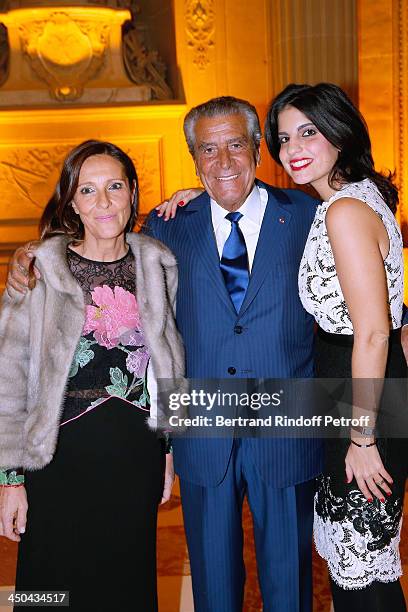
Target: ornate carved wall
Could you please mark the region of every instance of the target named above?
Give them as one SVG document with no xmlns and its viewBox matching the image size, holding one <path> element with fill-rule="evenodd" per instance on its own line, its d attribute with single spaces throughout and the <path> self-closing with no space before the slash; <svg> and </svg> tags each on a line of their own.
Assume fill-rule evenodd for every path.
<svg viewBox="0 0 408 612">
<path fill-rule="evenodd" d="M 110 139 L 127 151 L 135 162 L 140 180 L 141 193 L 140 210 L 142 215 L 148 212 L 169 193 L 175 190 L 182 184 L 192 184 L 194 177 L 182 134 L 182 120 L 186 110 L 185 105 L 174 105 L 127 107 L 82 108 L 60 110 L 57 114 L 49 109 L 30 111 L 0 111 L 0 212 L 0 283 L 4 283 L 8 258 L 18 245 L 36 237 L 38 220 L 45 203 L 53 190 L 62 160 L 69 148 L 88 138 Z"/>
<path fill-rule="evenodd" d="M 138 36 L 135 43 L 135 27 L 143 18 L 143 11 L 150 13 L 147 22 L 151 28 L 157 27 L 153 40 L 167 39 L 161 46 L 167 59 L 171 57 L 169 46 L 175 46 L 173 64 L 168 72 L 172 74 L 172 92 L 179 99 L 170 103 L 106 105 L 96 108 L 68 108 L 69 102 L 64 102 L 64 107 L 0 111 L 0 253 L 0 285 L 6 271 L 1 264 L 15 245 L 35 236 L 38 217 L 55 181 L 60 162 L 68 147 L 88 137 L 111 139 L 129 150 L 137 161 L 142 187 L 142 212 L 146 212 L 165 196 L 180 186 L 196 184 L 197 178 L 182 135 L 182 118 L 190 107 L 213 96 L 228 94 L 249 99 L 256 105 L 263 121 L 268 103 L 277 91 L 293 79 L 312 82 L 329 78 L 355 92 L 356 56 L 355 0 L 255 0 L 250 3 L 245 0 L 107 0 L 106 0 L 83 0 L 86 4 L 112 8 L 131 9 L 133 21 L 124 28 L 124 65 L 133 81 L 143 83 L 156 74 L 157 98 L 164 97 L 168 85 L 159 69 L 160 58 L 148 51 L 148 45 Z M 283 185 L 286 179 L 263 149 L 263 161 L 259 173 L 260 178 Z M 33 0 L 21 0 L 22 4 L 45 5 L 49 3 Z M 54 4 L 69 5 L 68 0 L 55 0 Z M 174 38 L 167 34 L 174 25 Z M 133 53 L 139 43 L 137 59 Z M 0 33 L 0 50 L 4 47 Z M 72 0 L 75 5 L 81 4 L 80 0 Z M 332 54 L 334 44 L 338 53 Z M 172 6 L 172 20 L 168 18 Z"/>
<path fill-rule="evenodd" d="M 169 98 L 173 95 L 165 80 L 158 54 L 150 49 L 132 19 L 122 34 L 126 45 L 122 51 L 121 24 L 132 16 L 125 8 L 136 8 L 133 0 L 85 1 L 86 7 L 77 1 L 56 0 L 48 10 L 43 2 L 22 0 L 21 7 L 15 4 L 20 0 L 12 0 L 14 9 L 0 15 L 0 20 L 8 26 L 8 41 L 0 35 L 0 51 L 4 51 L 0 65 L 4 79 L 0 92 L 0 157 L 0 284 L 4 282 L 7 258 L 17 245 L 37 237 L 37 225 L 42 210 L 54 187 L 64 156 L 71 147 L 89 137 L 115 141 L 128 152 L 136 163 L 140 180 L 141 194 L 140 211 L 144 214 L 182 183 L 191 184 L 194 178 L 182 134 L 182 119 L 186 111 L 185 104 L 137 105 L 128 103 L 133 99 Z M 145 96 L 136 97 L 138 91 L 150 92 Z M 6 55 L 10 48 L 10 60 Z"/>
</svg>

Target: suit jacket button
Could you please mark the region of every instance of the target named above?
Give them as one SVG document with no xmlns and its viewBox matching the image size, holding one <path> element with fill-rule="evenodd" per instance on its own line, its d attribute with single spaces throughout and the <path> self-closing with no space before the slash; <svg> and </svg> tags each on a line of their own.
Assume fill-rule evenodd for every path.
<svg viewBox="0 0 408 612">
<path fill-rule="evenodd" d="M 231 367 L 228 368 L 228 373 L 231 375 L 235 375 L 236 373 L 236 368 L 231 366 Z"/>
<path fill-rule="evenodd" d="M 234 328 L 235 335 L 236 334 L 241 334 L 243 331 L 243 327 L 240 325 L 236 325 Z"/>
</svg>

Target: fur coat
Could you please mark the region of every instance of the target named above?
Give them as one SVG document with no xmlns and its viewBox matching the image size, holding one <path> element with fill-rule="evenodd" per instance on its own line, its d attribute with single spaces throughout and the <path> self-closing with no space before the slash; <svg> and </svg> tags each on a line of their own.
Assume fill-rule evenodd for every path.
<svg viewBox="0 0 408 612">
<path fill-rule="evenodd" d="M 66 257 L 66 248 L 70 239 L 65 236 L 55 236 L 43 242 L 36 252 L 36 264 L 42 276 L 34 289 L 24 295 L 13 291 L 12 296 L 4 292 L 0 315 L 0 466 L 4 468 L 20 466 L 26 469 L 39 469 L 50 462 L 55 451 L 68 374 L 77 344 L 80 339 L 85 319 L 85 305 L 82 290 L 70 272 Z M 174 319 L 174 308 L 177 285 L 177 268 L 174 256 L 161 242 L 143 235 L 131 233 L 125 237 L 135 257 L 136 267 L 136 297 L 144 333 L 151 357 L 151 364 L 157 381 L 181 381 L 184 373 L 184 352 Z M 155 428 L 160 413 L 148 419 L 149 426 Z"/>
</svg>

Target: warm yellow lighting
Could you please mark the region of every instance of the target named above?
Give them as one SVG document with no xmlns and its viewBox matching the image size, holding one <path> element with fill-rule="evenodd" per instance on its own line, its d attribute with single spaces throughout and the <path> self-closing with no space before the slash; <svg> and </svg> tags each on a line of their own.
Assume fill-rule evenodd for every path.
<svg viewBox="0 0 408 612">
<path fill-rule="evenodd" d="M 53 100 L 91 102 L 98 100 L 103 102 L 114 99 L 118 89 L 128 90 L 126 101 L 149 100 L 149 88 L 142 91 L 129 81 L 123 67 L 121 25 L 132 17 L 128 10 L 83 6 L 50 6 L 46 7 L 16 9 L 0 15 L 0 22 L 7 26 L 10 49 L 9 77 L 0 89 L 0 105 L 22 105 L 20 91 L 31 92 L 23 97 L 37 104 L 43 104 Z M 88 94 L 83 100 L 84 88 L 99 89 L 99 97 Z"/>
<path fill-rule="evenodd" d="M 46 7 L 17 8 L 0 14 L 0 21 L 6 25 L 17 22 L 21 24 L 35 20 L 42 21 L 54 13 L 61 13 L 68 12 L 73 15 L 80 16 L 87 20 L 90 19 L 98 19 L 105 22 L 110 21 L 116 23 L 122 23 L 130 18 L 130 11 L 124 9 L 122 10 L 107 8 L 87 6 L 72 6 L 50 5 Z"/>
<path fill-rule="evenodd" d="M 35 238 L 37 234 L 37 223 L 43 209 L 55 186 L 64 157 L 71 148 L 82 141 L 91 138 L 112 141 L 124 149 L 135 160 L 140 184 L 140 212 L 143 216 L 163 199 L 181 186 L 194 184 L 194 168 L 185 143 L 182 128 L 182 120 L 187 110 L 185 105 L 175 104 L 171 105 L 115 107 L 54 109 L 7 111 L 0 111 L 0 245 L 5 242 L 17 242 Z"/>
</svg>

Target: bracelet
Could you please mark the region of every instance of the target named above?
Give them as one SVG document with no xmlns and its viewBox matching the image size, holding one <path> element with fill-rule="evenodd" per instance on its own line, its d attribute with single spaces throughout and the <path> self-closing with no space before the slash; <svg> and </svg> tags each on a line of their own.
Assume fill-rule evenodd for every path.
<svg viewBox="0 0 408 612">
<path fill-rule="evenodd" d="M 360 444 L 351 439 L 351 443 L 358 447 L 363 448 L 368 448 L 376 445 L 378 443 L 375 441 L 372 443 L 366 445 L 364 444 Z"/>
<path fill-rule="evenodd" d="M 22 483 L 18 484 L 0 484 L 0 488 L 18 488 L 24 486 L 24 484 Z"/>
<path fill-rule="evenodd" d="M 358 432 L 364 437 L 370 437 L 375 435 L 376 433 L 375 427 L 361 426 L 352 426 L 352 429 Z"/>
<path fill-rule="evenodd" d="M 24 484 L 24 475 L 20 468 L 14 469 L 6 469 L 0 467 L 0 485 L 8 486 L 9 485 L 17 485 Z"/>
</svg>

